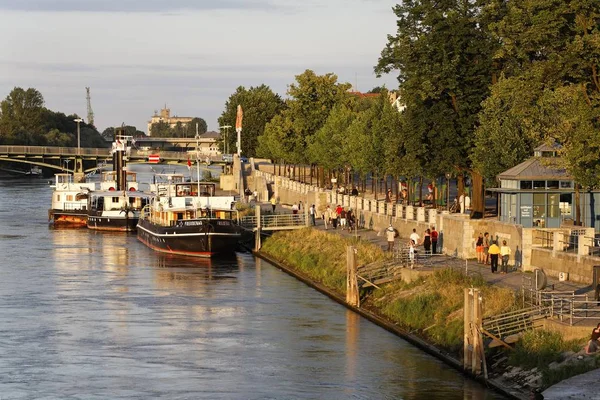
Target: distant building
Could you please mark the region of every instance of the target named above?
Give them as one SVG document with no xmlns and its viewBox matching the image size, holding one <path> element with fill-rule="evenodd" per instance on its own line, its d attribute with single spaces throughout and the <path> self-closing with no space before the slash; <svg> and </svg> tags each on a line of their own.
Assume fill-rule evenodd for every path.
<svg viewBox="0 0 600 400">
<path fill-rule="evenodd" d="M 181 117 L 175 116 L 171 117 L 169 108 L 166 108 L 165 104 L 165 108 L 161 109 L 159 114 L 155 111 L 154 115 L 152 116 L 150 121 L 148 121 L 147 133 L 149 137 L 151 134 L 151 128 L 153 124 L 161 122 L 167 123 L 172 128 L 176 127 L 177 123 L 180 123 L 185 126 L 192 121 L 193 117 Z"/>
<path fill-rule="evenodd" d="M 400 112 L 401 112 L 405 109 L 405 105 L 401 101 L 400 97 L 397 92 L 393 91 L 388 91 L 388 98 L 391 104 Z M 379 97 L 382 93 L 364 93 L 357 91 L 352 91 L 351 89 L 348 93 L 357 97 L 362 98 L 375 98 Z"/>
</svg>

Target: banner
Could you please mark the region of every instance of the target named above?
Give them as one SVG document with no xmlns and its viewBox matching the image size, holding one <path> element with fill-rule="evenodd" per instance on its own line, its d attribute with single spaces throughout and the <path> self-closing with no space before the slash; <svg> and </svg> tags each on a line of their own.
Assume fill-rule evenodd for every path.
<svg viewBox="0 0 600 400">
<path fill-rule="evenodd" d="M 242 129 L 243 111 L 241 105 L 238 105 L 237 110 L 236 123 L 235 128 L 236 126 L 236 131 L 241 131 Z"/>
</svg>

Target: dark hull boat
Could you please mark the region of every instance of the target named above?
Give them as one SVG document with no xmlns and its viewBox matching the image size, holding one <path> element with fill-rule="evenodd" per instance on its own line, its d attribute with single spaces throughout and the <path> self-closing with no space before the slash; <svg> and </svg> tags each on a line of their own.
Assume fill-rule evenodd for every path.
<svg viewBox="0 0 600 400">
<path fill-rule="evenodd" d="M 233 221 L 220 219 L 208 218 L 204 219 L 192 219 L 179 222 L 179 226 L 167 227 L 152 223 L 149 219 L 142 219 L 138 222 L 137 231 L 138 239 L 153 250 L 165 253 L 201 257 L 213 257 L 219 255 L 226 255 L 235 252 L 241 236 L 238 226 Z"/>
<path fill-rule="evenodd" d="M 224 256 L 234 254 L 241 238 L 241 228 L 238 223 L 238 217 L 233 196 L 214 196 L 215 190 L 215 183 L 193 182 L 185 182 L 182 175 L 166 175 L 166 182 L 151 185 L 151 191 L 156 194 L 150 205 L 144 208 L 139 220 L 137 228 L 138 239 L 147 246 L 157 251 L 165 253 L 199 257 L 213 257 L 219 255 Z"/>
</svg>

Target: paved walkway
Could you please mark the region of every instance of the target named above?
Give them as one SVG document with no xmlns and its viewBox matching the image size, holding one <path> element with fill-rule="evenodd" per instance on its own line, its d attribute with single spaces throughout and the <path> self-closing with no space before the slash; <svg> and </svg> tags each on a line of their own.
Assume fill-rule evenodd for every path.
<svg viewBox="0 0 600 400">
<path fill-rule="evenodd" d="M 489 265 L 484 265 L 478 264 L 476 260 L 465 260 L 441 254 L 437 254 L 432 256 L 429 266 L 417 267 L 424 270 L 448 266 L 459 268 L 465 268 L 470 273 L 474 272 L 479 274 L 488 282 L 516 290 L 521 288 L 525 278 L 530 278 L 532 274 L 514 270 L 506 274 L 492 273 Z M 385 251 L 387 248 L 387 242 L 383 233 L 379 234 L 375 231 L 366 229 L 360 229 L 356 232 L 343 231 L 339 228 L 333 231 L 330 226 L 329 232 L 338 234 L 347 237 L 360 236 L 361 240 L 365 240 L 378 245 Z M 590 286 L 579 284 L 572 282 L 559 282 L 558 280 L 548 277 L 548 287 L 552 287 L 557 291 L 574 291 L 578 294 L 584 294 L 588 293 L 592 296 L 594 292 Z M 398 238 L 396 242 L 395 246 L 402 246 L 410 240 L 407 238 Z M 323 220 L 317 220 L 317 229 L 324 230 Z"/>
</svg>

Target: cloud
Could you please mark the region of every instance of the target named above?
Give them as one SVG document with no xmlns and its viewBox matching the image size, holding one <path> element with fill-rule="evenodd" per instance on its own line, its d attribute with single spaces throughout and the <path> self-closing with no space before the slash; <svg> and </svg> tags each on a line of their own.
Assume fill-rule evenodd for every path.
<svg viewBox="0 0 600 400">
<path fill-rule="evenodd" d="M 279 7 L 267 0 L 144 0 L 23 0 L 0 0 L 0 9 L 16 11 L 68 12 L 166 12 L 189 11 L 242 9 L 247 10 L 271 10 Z"/>
</svg>

